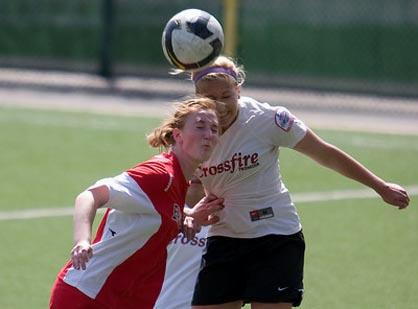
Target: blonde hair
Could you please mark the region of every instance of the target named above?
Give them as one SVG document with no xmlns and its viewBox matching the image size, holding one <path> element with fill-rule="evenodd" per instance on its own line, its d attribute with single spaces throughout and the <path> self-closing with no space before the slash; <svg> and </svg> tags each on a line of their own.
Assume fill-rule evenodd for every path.
<svg viewBox="0 0 418 309">
<path fill-rule="evenodd" d="M 246 74 L 244 70 L 243 66 L 237 64 L 233 58 L 225 56 L 219 56 L 210 66 L 206 67 L 201 70 L 196 70 L 191 73 L 191 80 L 195 81 L 196 86 L 200 80 L 218 80 L 220 79 L 233 81 L 236 85 L 241 86 L 245 82 Z M 223 68 L 229 71 L 234 74 L 229 74 L 225 72 L 210 72 L 210 68 Z M 195 80 L 197 76 L 202 73 L 205 75 L 198 77 L 198 80 L 196 81 Z M 206 75 L 204 72 L 206 69 L 208 72 Z"/>
<path fill-rule="evenodd" d="M 147 135 L 147 140 L 150 146 L 161 149 L 165 148 L 167 150 L 176 143 L 173 137 L 173 131 L 175 128 L 182 129 L 184 126 L 188 116 L 192 113 L 201 110 L 213 110 L 217 115 L 217 102 L 209 98 L 203 97 L 193 97 L 195 98 L 190 98 L 183 101 L 174 103 L 175 109 L 173 113 L 166 119 L 163 122 L 160 126 L 154 129 L 151 133 Z"/>
</svg>

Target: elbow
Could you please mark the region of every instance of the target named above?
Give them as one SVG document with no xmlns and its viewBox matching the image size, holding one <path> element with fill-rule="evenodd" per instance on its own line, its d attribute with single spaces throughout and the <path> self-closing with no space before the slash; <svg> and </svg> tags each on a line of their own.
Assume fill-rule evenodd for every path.
<svg viewBox="0 0 418 309">
<path fill-rule="evenodd" d="M 78 195 L 75 199 L 75 207 L 81 209 L 85 209 L 89 208 L 92 210 L 97 210 L 100 206 L 95 199 L 93 195 L 90 191 L 84 191 Z"/>
<path fill-rule="evenodd" d="M 90 200 L 92 198 L 90 197 L 89 196 L 88 191 L 84 191 L 77 195 L 77 197 L 75 199 L 75 205 L 84 204 L 85 202 Z"/>
</svg>

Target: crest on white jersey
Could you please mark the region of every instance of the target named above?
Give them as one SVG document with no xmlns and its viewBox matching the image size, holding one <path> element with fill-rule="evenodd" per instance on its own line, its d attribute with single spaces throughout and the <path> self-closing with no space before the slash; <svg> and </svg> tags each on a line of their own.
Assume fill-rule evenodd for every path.
<svg viewBox="0 0 418 309">
<path fill-rule="evenodd" d="M 287 110 L 277 110 L 275 116 L 275 122 L 278 127 L 287 132 L 291 129 L 292 125 L 293 125 L 294 119 Z"/>
</svg>

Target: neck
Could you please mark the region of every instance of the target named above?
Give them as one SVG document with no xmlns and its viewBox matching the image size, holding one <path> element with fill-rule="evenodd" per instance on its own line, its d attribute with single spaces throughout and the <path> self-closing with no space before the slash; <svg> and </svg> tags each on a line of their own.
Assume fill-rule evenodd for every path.
<svg viewBox="0 0 418 309">
<path fill-rule="evenodd" d="M 239 110 L 238 110 L 234 118 L 231 122 L 227 127 L 222 129 L 222 134 L 226 132 L 225 131 L 229 129 L 234 123 L 237 119 L 239 114 Z"/>
<path fill-rule="evenodd" d="M 178 161 L 182 170 L 184 176 L 186 180 L 190 180 L 200 163 L 192 159 L 183 152 L 179 151 L 175 148 L 171 151 L 175 154 Z"/>
</svg>

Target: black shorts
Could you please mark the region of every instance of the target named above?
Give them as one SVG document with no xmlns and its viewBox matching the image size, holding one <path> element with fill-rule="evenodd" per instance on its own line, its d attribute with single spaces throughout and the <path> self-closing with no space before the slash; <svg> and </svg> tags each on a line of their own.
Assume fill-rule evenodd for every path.
<svg viewBox="0 0 418 309">
<path fill-rule="evenodd" d="M 265 303 L 291 303 L 295 306 L 299 306 L 301 302 L 303 293 L 303 272 L 305 244 L 302 231 L 292 235 L 267 235 L 259 238 L 243 239 L 218 236 L 208 237 L 207 246 L 203 255 L 201 268 L 197 280 L 191 305 L 212 305 L 238 301 L 246 303 L 258 302 Z"/>
</svg>

